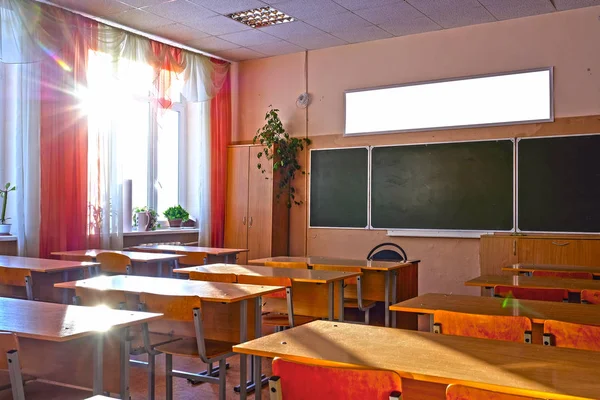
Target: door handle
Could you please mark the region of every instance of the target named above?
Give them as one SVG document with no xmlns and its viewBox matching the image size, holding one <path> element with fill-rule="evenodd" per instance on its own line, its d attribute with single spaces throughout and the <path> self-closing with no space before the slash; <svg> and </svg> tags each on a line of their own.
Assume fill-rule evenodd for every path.
<svg viewBox="0 0 600 400">
<path fill-rule="evenodd" d="M 250 217 L 249 222 L 249 226 L 250 228 L 253 224 L 253 217 Z"/>
<path fill-rule="evenodd" d="M 558 246 L 566 246 L 570 244 L 570 242 L 562 242 L 562 243 L 560 242 L 552 241 L 552 244 Z"/>
<path fill-rule="evenodd" d="M 243 225 L 246 225 L 246 216 L 244 216 L 242 220 Z"/>
</svg>

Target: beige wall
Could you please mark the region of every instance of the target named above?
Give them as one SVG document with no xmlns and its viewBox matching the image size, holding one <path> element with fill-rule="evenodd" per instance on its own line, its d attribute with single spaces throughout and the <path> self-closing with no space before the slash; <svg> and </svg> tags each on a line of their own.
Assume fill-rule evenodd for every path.
<svg viewBox="0 0 600 400">
<path fill-rule="evenodd" d="M 295 136 L 307 135 L 314 141 L 313 148 L 461 140 L 584 132 L 597 129 L 597 117 L 591 127 L 587 118 L 567 118 L 600 114 L 600 56 L 597 40 L 600 36 L 600 7 L 588 8 L 533 17 L 319 50 L 309 52 L 305 78 L 305 54 L 301 53 L 244 62 L 239 65 L 237 88 L 239 92 L 235 124 L 234 141 L 245 142 L 251 140 L 257 129 L 263 125 L 263 117 L 270 104 L 280 109 L 284 125 Z M 554 65 L 555 114 L 558 121 L 551 124 L 407 133 L 349 138 L 343 138 L 343 91 L 349 89 L 516 70 Z M 397 242 L 406 249 L 410 257 L 422 259 L 419 287 L 421 293 L 435 291 L 459 293 L 478 293 L 463 286 L 464 280 L 479 274 L 479 239 L 421 238 L 388 238 L 384 232 L 329 229 L 307 229 L 305 205 L 292 210 L 291 254 L 325 255 L 363 258 L 371 247 L 383 241 Z M 295 107 L 295 99 L 307 86 L 313 100 L 307 111 Z M 306 182 L 302 176 L 296 182 L 302 194 L 306 193 Z"/>
</svg>

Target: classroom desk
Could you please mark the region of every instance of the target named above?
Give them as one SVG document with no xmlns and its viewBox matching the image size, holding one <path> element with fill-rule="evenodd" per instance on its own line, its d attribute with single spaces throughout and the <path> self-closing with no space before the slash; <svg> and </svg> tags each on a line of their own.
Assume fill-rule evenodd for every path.
<svg viewBox="0 0 600 400">
<path fill-rule="evenodd" d="M 437 310 L 442 310 L 473 314 L 511 316 L 524 316 L 530 318 L 534 325 L 534 343 L 542 343 L 543 323 L 547 320 L 555 320 L 572 323 L 590 325 L 600 325 L 600 307 L 583 304 L 550 302 L 544 301 L 508 299 L 501 298 L 435 293 L 428 293 L 390 306 L 391 311 L 424 314 L 431 316 L 430 326 L 433 326 L 433 313 Z"/>
<path fill-rule="evenodd" d="M 21 350 L 19 356 L 34 370 L 25 370 L 24 372 L 43 379 L 87 387 L 93 382 L 93 394 L 101 394 L 105 385 L 109 380 L 106 390 L 120 393 L 123 399 L 129 399 L 128 387 L 129 347 L 127 328 L 160 319 L 162 314 L 116 310 L 98 307 L 84 307 L 4 298 L 0 298 L 0 331 L 14 332 L 19 336 Z M 92 382 L 83 372 L 91 363 L 93 367 Z M 104 365 L 106 359 L 115 361 L 114 352 L 118 357 L 118 368 L 114 365 Z M 86 347 L 94 357 L 86 357 Z M 115 330 L 120 332 L 113 336 Z M 118 372 L 117 380 L 113 379 Z"/>
<path fill-rule="evenodd" d="M 403 262 L 370 261 L 366 260 L 350 259 L 317 256 L 301 257 L 288 257 L 280 256 L 274 257 L 250 260 L 248 264 L 257 265 L 262 265 L 266 262 L 306 262 L 310 268 L 316 264 L 356 267 L 360 267 L 364 275 L 363 280 L 363 298 L 371 300 L 384 302 L 385 312 L 385 325 L 397 327 L 397 313 L 391 313 L 391 324 L 389 307 L 392 303 L 418 296 L 418 266 L 419 260 L 411 260 Z M 400 328 L 417 329 L 417 319 L 406 315 L 401 322 Z M 346 297 L 356 298 L 356 293 L 348 289 Z M 381 287 L 385 288 L 382 293 Z"/>
<path fill-rule="evenodd" d="M 127 250 L 157 252 L 166 253 L 173 253 L 178 251 L 189 252 L 196 252 L 207 253 L 208 257 L 207 263 L 209 264 L 222 262 L 227 263 L 236 261 L 237 254 L 250 251 L 247 249 L 239 249 L 221 248 L 207 247 L 193 246 L 171 245 L 163 245 L 155 244 L 145 246 L 143 245 L 131 247 Z"/>
<path fill-rule="evenodd" d="M 0 258 L 0 266 L 8 268 L 21 268 L 30 270 L 32 272 L 33 290 L 34 297 L 41 300 L 68 303 L 68 300 L 63 292 L 62 299 L 60 299 L 58 294 L 44 291 L 48 288 L 52 289 L 54 283 L 59 279 L 63 281 L 67 281 L 71 279 L 83 277 L 83 270 L 87 268 L 90 272 L 99 264 L 90 262 L 71 261 L 65 260 L 45 259 L 2 255 Z M 0 291 L 0 295 L 14 295 L 11 289 L 7 288 L 4 290 Z M 72 275 L 76 272 L 76 276 Z"/>
<path fill-rule="evenodd" d="M 503 276 L 483 275 L 465 282 L 466 286 L 482 287 L 488 289 L 493 297 L 493 288 L 497 285 L 528 288 L 554 288 L 563 289 L 576 295 L 574 301 L 579 301 L 579 296 L 582 290 L 600 290 L 600 281 L 596 280 L 582 279 L 573 279 L 555 278 L 539 277 L 521 276 L 517 275 L 511 276 Z"/>
<path fill-rule="evenodd" d="M 502 271 L 512 272 L 514 273 L 531 275 L 535 271 L 571 272 L 588 272 L 594 275 L 594 279 L 600 279 L 600 267 L 590 266 L 561 265 L 547 264 L 528 264 L 520 263 L 513 265 L 502 267 Z"/>
<path fill-rule="evenodd" d="M 192 271 L 198 271 L 208 273 L 227 273 L 236 275 L 255 276 L 273 276 L 290 278 L 293 284 L 294 313 L 321 318 L 326 315 L 330 320 L 334 320 L 335 308 L 334 284 L 338 283 L 337 305 L 338 311 L 337 319 L 343 320 L 344 311 L 343 302 L 344 289 L 343 284 L 345 279 L 360 276 L 362 273 L 301 269 L 278 268 L 259 266 L 228 264 L 213 264 L 204 266 L 175 269 L 174 273 L 188 274 Z M 327 285 L 327 290 L 321 291 L 319 285 Z M 320 299 L 324 299 L 322 295 L 326 296 L 327 302 L 321 302 Z M 327 303 L 327 310 L 322 308 Z"/>
<path fill-rule="evenodd" d="M 57 287 L 72 289 L 79 287 L 100 290 L 111 290 L 120 291 L 135 295 L 142 293 L 148 293 L 164 295 L 191 296 L 197 296 L 204 302 L 211 303 L 203 306 L 204 319 L 211 322 L 203 327 L 206 339 L 218 339 L 235 343 L 235 334 L 241 344 L 248 339 L 248 328 L 254 326 L 254 337 L 261 337 L 262 307 L 261 296 L 283 290 L 284 287 L 209 282 L 127 275 L 101 276 L 74 282 L 58 283 Z M 246 356 L 240 359 L 240 383 L 246 382 Z M 261 367 L 259 361 L 254 360 L 254 382 L 261 382 Z M 241 384 L 240 399 L 246 399 L 246 385 Z M 234 319 L 239 317 L 239 329 L 230 328 Z M 248 310 L 247 301 L 254 299 L 254 309 Z M 226 306 L 239 304 L 238 310 Z M 255 395 L 260 400 L 260 390 L 256 390 Z"/>
<path fill-rule="evenodd" d="M 184 256 L 181 255 L 171 254 L 165 254 L 153 252 L 124 251 L 101 249 L 90 249 L 84 250 L 63 251 L 50 253 L 55 256 L 59 256 L 64 259 L 78 259 L 90 257 L 95 261 L 97 254 L 104 252 L 109 252 L 122 254 L 130 258 L 133 263 L 138 266 L 143 265 L 147 266 L 151 264 L 156 264 L 158 268 L 158 273 L 159 277 L 162 276 L 163 268 L 163 262 L 169 263 L 172 267 L 169 271 L 169 277 L 172 273 L 172 269 L 178 267 L 178 259 Z"/>
<path fill-rule="evenodd" d="M 396 371 L 403 379 L 403 393 L 407 398 L 430 399 L 445 399 L 445 389 L 448 384 L 457 383 L 517 395 L 557 399 L 597 399 L 600 392 L 600 382 L 597 378 L 600 367 L 600 358 L 593 352 L 572 349 L 436 334 L 431 333 L 324 321 L 315 321 L 308 324 L 234 346 L 234 352 L 263 357 L 279 357 L 292 360 L 330 365 L 374 368 Z"/>
</svg>

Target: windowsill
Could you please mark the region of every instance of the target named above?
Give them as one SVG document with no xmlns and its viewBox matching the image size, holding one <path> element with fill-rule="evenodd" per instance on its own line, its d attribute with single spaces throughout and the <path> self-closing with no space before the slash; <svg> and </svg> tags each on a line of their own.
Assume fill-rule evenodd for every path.
<svg viewBox="0 0 600 400">
<path fill-rule="evenodd" d="M 0 242 L 9 241 L 17 241 L 17 237 L 13 235 L 0 235 Z"/>
<path fill-rule="evenodd" d="M 167 234 L 171 234 L 194 233 L 198 233 L 200 229 L 191 227 L 189 228 L 177 228 L 159 229 L 152 231 L 136 231 L 126 232 L 122 235 L 126 237 L 129 236 L 147 236 Z"/>
</svg>

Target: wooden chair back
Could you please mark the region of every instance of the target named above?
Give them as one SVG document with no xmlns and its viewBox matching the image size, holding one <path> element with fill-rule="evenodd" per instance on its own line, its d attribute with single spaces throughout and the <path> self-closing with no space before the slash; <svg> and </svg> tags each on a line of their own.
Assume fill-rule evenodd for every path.
<svg viewBox="0 0 600 400">
<path fill-rule="evenodd" d="M 456 384 L 450 384 L 446 390 L 446 400 L 536 400 L 535 398 L 509 394 L 499 393 L 477 388 L 470 387 Z"/>
<path fill-rule="evenodd" d="M 308 269 L 308 264 L 305 262 L 280 262 L 268 261 L 270 262 L 265 262 L 264 265 L 270 267 L 282 268 L 303 269 Z"/>
<path fill-rule="evenodd" d="M 558 302 L 562 302 L 568 298 L 568 292 L 562 289 L 546 288 L 525 288 L 505 286 L 497 285 L 494 289 L 494 295 L 500 297 L 511 297 L 523 300 L 534 300 Z"/>
<path fill-rule="evenodd" d="M 593 274 L 589 272 L 574 271 L 570 272 L 566 271 L 550 271 L 536 270 L 531 274 L 535 277 L 548 277 L 552 278 L 575 279 L 589 279 L 589 280 L 593 279 Z"/>
<path fill-rule="evenodd" d="M 88 306 L 95 306 L 104 305 L 110 308 L 118 309 L 122 308 L 126 308 L 127 300 L 127 296 L 125 292 L 113 290 L 98 290 L 82 287 L 76 287 L 75 292 L 78 299 L 77 305 Z"/>
<path fill-rule="evenodd" d="M 104 252 L 97 254 L 96 259 L 100 264 L 100 270 L 103 272 L 115 274 L 126 274 L 131 273 L 132 262 L 130 258 L 122 254 L 110 252 Z"/>
<path fill-rule="evenodd" d="M 0 370 L 8 370 L 9 368 L 8 361 L 6 355 L 9 351 L 19 350 L 19 343 L 17 335 L 13 333 L 9 332 L 0 332 Z"/>
<path fill-rule="evenodd" d="M 440 310 L 434 311 L 434 332 L 450 335 L 464 336 L 518 342 L 523 342 L 531 344 L 531 339 L 532 323 L 529 318 L 520 316 L 509 316 L 485 315 L 462 313 Z"/>
<path fill-rule="evenodd" d="M 216 273 L 197 271 L 190 271 L 189 276 L 189 280 L 202 281 L 212 282 L 233 283 L 237 283 L 237 276 L 232 273 Z"/>
<path fill-rule="evenodd" d="M 400 398 L 402 387 L 402 379 L 398 374 L 392 371 L 381 370 L 345 368 L 307 364 L 275 358 L 272 363 L 272 370 L 274 378 L 270 380 L 271 393 L 275 394 L 279 399 L 292 400 L 303 400 L 313 398 L 346 399 L 384 399 Z"/>
<path fill-rule="evenodd" d="M 292 287 L 292 283 L 291 279 L 287 277 L 267 276 L 245 275 L 238 275 L 238 283 L 243 284 L 263 285 L 268 286 L 282 286 L 290 288 Z M 263 296 L 263 297 L 276 298 L 280 298 L 284 299 L 287 297 L 285 289 L 277 292 Z"/>
<path fill-rule="evenodd" d="M 140 302 L 145 306 L 144 310 L 148 312 L 159 313 L 164 313 L 163 320 L 168 320 L 186 322 L 193 322 L 193 309 L 196 308 L 201 310 L 201 301 L 199 297 L 195 296 L 174 296 L 145 293 L 140 293 Z"/>
<path fill-rule="evenodd" d="M 595 326 L 578 324 L 552 320 L 546 320 L 544 323 L 544 329 L 543 344 L 548 345 L 585 350 L 600 351 L 600 326 Z"/>
<path fill-rule="evenodd" d="M 361 273 L 362 269 L 359 267 L 351 267 L 334 265 L 314 264 L 313 267 L 314 270 L 321 270 L 336 271 L 356 273 Z M 357 277 L 353 277 L 343 280 L 348 285 L 357 285 Z"/>
<path fill-rule="evenodd" d="M 200 265 L 206 265 L 207 261 L 208 254 L 204 252 L 196 252 L 176 251 L 176 255 L 177 254 L 185 256 L 178 259 L 178 263 L 181 265 L 193 266 Z"/>
<path fill-rule="evenodd" d="M 598 290 L 586 290 L 588 289 L 581 291 L 581 302 L 583 303 L 596 304 L 600 304 L 600 291 Z"/>
</svg>

